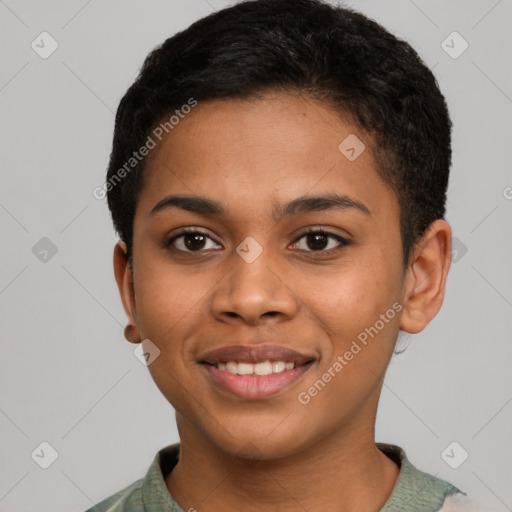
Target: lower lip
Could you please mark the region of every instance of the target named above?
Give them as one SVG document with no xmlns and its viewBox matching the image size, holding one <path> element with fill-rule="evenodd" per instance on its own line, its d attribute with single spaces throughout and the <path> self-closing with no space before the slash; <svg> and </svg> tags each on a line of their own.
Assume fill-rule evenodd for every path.
<svg viewBox="0 0 512 512">
<path fill-rule="evenodd" d="M 234 395 L 241 398 L 253 400 L 264 398 L 278 393 L 289 387 L 298 381 L 311 367 L 313 363 L 309 363 L 292 369 L 264 376 L 250 375 L 243 375 L 233 374 L 226 371 L 220 370 L 214 366 L 207 364 L 203 364 L 217 384 Z"/>
</svg>

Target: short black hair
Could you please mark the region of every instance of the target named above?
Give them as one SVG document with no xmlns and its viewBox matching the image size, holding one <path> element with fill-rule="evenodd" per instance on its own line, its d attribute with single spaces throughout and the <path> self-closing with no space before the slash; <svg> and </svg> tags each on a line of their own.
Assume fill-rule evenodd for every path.
<svg viewBox="0 0 512 512">
<path fill-rule="evenodd" d="M 129 172 L 119 172 L 137 149 L 143 146 L 154 128 L 184 105 L 214 99 L 250 99 L 269 92 L 283 91 L 296 92 L 327 103 L 371 136 L 373 155 L 378 165 L 378 172 L 396 193 L 400 209 L 400 224 L 404 265 L 408 260 L 410 250 L 432 222 L 444 216 L 451 155 L 451 122 L 444 97 L 433 74 L 409 44 L 393 35 L 375 21 L 347 7 L 336 6 L 317 0 L 246 0 L 211 14 L 171 37 L 148 54 L 136 79 L 121 99 L 116 115 L 113 142 L 107 174 L 107 198 L 115 229 L 127 246 L 128 258 L 132 265 L 133 223 L 146 159 L 135 160 Z"/>
</svg>

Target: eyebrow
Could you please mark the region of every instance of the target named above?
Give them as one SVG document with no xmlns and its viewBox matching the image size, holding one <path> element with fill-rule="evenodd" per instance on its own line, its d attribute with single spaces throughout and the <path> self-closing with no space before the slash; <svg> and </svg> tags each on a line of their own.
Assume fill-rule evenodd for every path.
<svg viewBox="0 0 512 512">
<path fill-rule="evenodd" d="M 370 211 L 366 205 L 360 201 L 349 197 L 349 196 L 332 193 L 327 195 L 317 196 L 303 196 L 295 199 L 284 205 L 276 204 L 273 207 L 273 216 L 274 220 L 279 221 L 286 217 L 302 213 L 306 213 L 315 211 L 338 210 L 355 209 L 367 215 L 371 215 Z M 226 215 L 228 212 L 224 206 L 219 202 L 200 196 L 191 196 L 169 195 L 158 202 L 150 211 L 150 215 L 167 208 L 175 207 L 198 214 L 209 215 Z"/>
</svg>

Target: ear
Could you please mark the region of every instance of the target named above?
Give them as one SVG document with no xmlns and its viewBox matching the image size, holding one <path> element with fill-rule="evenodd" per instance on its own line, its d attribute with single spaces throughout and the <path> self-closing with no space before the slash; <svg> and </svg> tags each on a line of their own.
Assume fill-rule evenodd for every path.
<svg viewBox="0 0 512 512">
<path fill-rule="evenodd" d="M 451 254 L 452 234 L 450 225 L 444 220 L 440 219 L 435 221 L 429 226 L 421 239 L 413 249 L 406 273 L 404 288 L 403 304 L 404 308 L 399 327 L 404 331 L 411 333 L 417 333 L 423 330 L 439 311 L 443 301 L 447 276 L 451 263 Z"/>
<path fill-rule="evenodd" d="M 128 264 L 126 242 L 118 241 L 114 248 L 113 260 L 115 277 L 124 309 L 128 317 L 129 325 L 129 330 L 134 334 L 134 338 L 140 338 L 136 320 L 136 312 L 135 295 L 133 286 L 131 270 Z M 136 343 L 135 339 L 133 342 Z"/>
</svg>

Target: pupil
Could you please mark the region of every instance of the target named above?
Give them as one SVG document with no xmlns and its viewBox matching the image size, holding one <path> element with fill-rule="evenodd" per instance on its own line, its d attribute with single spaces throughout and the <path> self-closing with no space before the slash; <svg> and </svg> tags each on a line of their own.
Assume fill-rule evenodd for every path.
<svg viewBox="0 0 512 512">
<path fill-rule="evenodd" d="M 187 234 L 185 237 L 185 245 L 188 249 L 193 250 L 201 249 L 204 245 L 205 241 L 205 236 L 201 234 Z M 197 242 L 198 239 L 200 239 L 199 246 L 195 245 L 194 244 L 194 240 Z"/>
<path fill-rule="evenodd" d="M 325 248 L 327 240 L 327 239 L 326 235 L 322 234 L 309 234 L 307 238 L 308 238 L 308 246 L 311 249 L 321 249 Z M 309 242 L 312 242 L 311 245 Z"/>
</svg>

